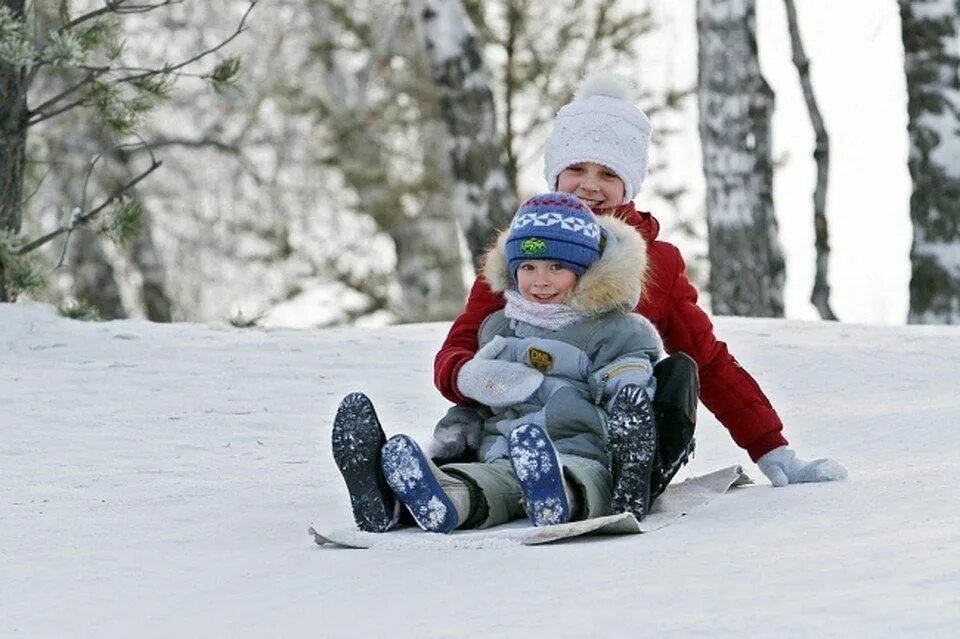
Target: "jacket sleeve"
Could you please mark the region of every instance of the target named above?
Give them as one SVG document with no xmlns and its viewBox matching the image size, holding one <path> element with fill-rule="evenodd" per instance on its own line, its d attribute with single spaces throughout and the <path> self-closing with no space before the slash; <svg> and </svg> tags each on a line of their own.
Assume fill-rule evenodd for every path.
<svg viewBox="0 0 960 639">
<path fill-rule="evenodd" d="M 479 347 L 479 329 L 484 319 L 504 306 L 505 302 L 502 296 L 494 293 L 482 277 L 478 277 L 471 290 L 464 309 L 454 321 L 443 344 L 436 355 L 434 363 L 434 383 L 443 396 L 455 404 L 476 404 L 473 400 L 461 394 L 457 388 L 456 381 L 460 368 L 475 355 Z"/>
<path fill-rule="evenodd" d="M 608 324 L 611 330 L 604 327 L 592 339 L 600 342 L 592 359 L 588 386 L 595 403 L 609 412 L 613 399 L 622 387 L 629 384 L 639 385 L 647 391 L 648 396 L 653 399 L 657 383 L 653 376 L 654 364 L 660 358 L 662 345 L 654 327 L 647 319 L 639 315 L 632 314 L 623 316 Z"/>
<path fill-rule="evenodd" d="M 710 319 L 696 304 L 698 293 L 686 276 L 684 261 L 675 247 L 675 275 L 667 299 L 667 307 L 659 326 L 667 351 L 671 353 L 681 351 L 693 358 L 698 365 L 701 387 L 700 399 L 730 433 L 735 442 L 748 453 L 753 461 L 779 446 L 788 444 L 782 433 L 782 422 L 771 404 L 754 379 L 729 352 L 725 343 L 716 339 Z"/>
</svg>

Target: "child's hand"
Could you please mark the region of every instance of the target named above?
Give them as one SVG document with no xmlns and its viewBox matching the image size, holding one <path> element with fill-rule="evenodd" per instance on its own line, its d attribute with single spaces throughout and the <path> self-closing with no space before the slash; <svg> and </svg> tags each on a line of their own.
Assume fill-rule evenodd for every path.
<svg viewBox="0 0 960 639">
<path fill-rule="evenodd" d="M 512 337 L 506 338 L 500 335 L 496 335 L 474 355 L 474 359 L 489 360 L 496 360 L 506 348 L 518 342 L 517 338 Z"/>
<path fill-rule="evenodd" d="M 428 444 L 427 448 L 429 456 L 433 458 L 454 458 L 462 456 L 468 448 L 475 450 L 479 449 L 482 429 L 484 422 L 484 414 L 475 408 L 463 406 L 455 406 L 450 409 L 447 414 L 435 427 L 432 439 Z"/>
<path fill-rule="evenodd" d="M 516 404 L 530 397 L 540 386 L 545 376 L 541 372 L 523 364 L 475 357 L 464 364 L 458 373 L 457 386 L 462 394 L 490 407 L 502 407 Z"/>
<path fill-rule="evenodd" d="M 781 487 L 788 484 L 831 481 L 844 479 L 848 476 L 846 469 L 835 461 L 825 458 L 818 459 L 812 462 L 806 462 L 798 459 L 794 451 L 787 446 L 780 446 L 766 454 L 757 461 L 759 468 L 775 487 Z"/>
</svg>

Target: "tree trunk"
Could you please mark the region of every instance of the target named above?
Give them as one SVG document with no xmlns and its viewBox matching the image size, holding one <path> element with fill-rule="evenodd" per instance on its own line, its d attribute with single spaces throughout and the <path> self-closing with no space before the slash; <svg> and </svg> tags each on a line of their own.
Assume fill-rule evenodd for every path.
<svg viewBox="0 0 960 639">
<path fill-rule="evenodd" d="M 397 270 L 402 296 L 396 313 L 402 322 L 451 320 L 462 310 L 466 294 L 463 277 L 462 260 L 457 222 L 450 213 L 452 204 L 449 188 L 432 188 L 427 190 L 422 211 L 405 225 L 391 233 L 396 244 L 398 261 Z M 449 165 L 445 154 L 447 134 L 442 122 L 425 117 L 421 135 L 426 171 L 435 173 L 435 178 L 424 180 L 428 184 L 439 180 L 445 183 L 449 178 Z"/>
<path fill-rule="evenodd" d="M 120 287 L 117 271 L 95 223 L 76 227 L 70 234 L 64 237 L 65 244 L 62 249 L 57 241 L 56 251 L 65 251 L 65 267 L 69 271 L 72 281 L 67 292 L 82 303 L 95 309 L 101 318 L 108 320 L 128 318 Z M 48 177 L 47 185 L 60 193 L 65 211 L 77 207 L 90 207 L 90 199 L 95 196 L 93 192 L 83 193 L 90 168 L 87 159 L 95 156 L 100 149 L 94 133 L 77 119 L 71 119 L 72 131 L 57 138 L 55 145 L 51 144 L 54 153 L 63 159 L 56 172 Z"/>
<path fill-rule="evenodd" d="M 772 200 L 772 170 L 770 129 L 774 98 L 772 90 L 760 74 L 755 35 L 754 0 L 698 0 L 699 75 L 698 88 L 700 127 L 707 192 L 707 218 L 711 272 L 709 284 L 713 312 L 722 315 L 782 317 L 783 311 L 784 263 L 778 240 Z"/>
<path fill-rule="evenodd" d="M 391 10 L 385 2 L 378 16 L 381 26 L 370 46 L 370 57 L 357 73 L 355 67 L 356 57 L 353 53 L 343 56 L 328 44 L 338 41 L 336 17 L 327 6 L 316 4 L 310 8 L 318 40 L 327 45 L 319 56 L 324 66 L 323 82 L 328 97 L 326 105 L 330 112 L 326 119 L 337 148 L 338 166 L 345 181 L 358 195 L 360 212 L 371 216 L 382 231 L 390 236 L 396 247 L 398 296 L 390 305 L 401 323 L 453 318 L 462 308 L 465 296 L 456 218 L 450 213 L 456 208 L 451 201 L 450 171 L 446 148 L 449 137 L 439 117 L 438 100 L 431 95 L 420 100 L 419 135 L 425 175 L 415 192 L 422 205 L 419 211 L 414 211 L 402 201 L 410 186 L 394 176 L 397 172 L 396 159 L 384 142 L 391 124 L 379 116 L 374 79 L 386 66 L 393 52 L 408 46 L 416 53 L 419 49 L 404 42 L 392 32 L 401 23 L 388 15 Z"/>
<path fill-rule="evenodd" d="M 21 227 L 21 211 L 23 192 L 27 127 L 26 77 L 23 71 L 0 63 L 0 231 L 11 231 L 18 234 Z M 0 7 L 7 7 L 15 18 L 23 17 L 25 0 L 0 0 Z M 4 264 L 0 259 L 0 303 L 15 301 L 13 292 L 6 289 L 5 282 Z"/>
<path fill-rule="evenodd" d="M 792 47 L 793 61 L 797 69 L 808 111 L 815 134 L 814 158 L 817 166 L 817 180 L 814 195 L 814 217 L 816 260 L 816 268 L 815 279 L 810 301 L 817 309 L 822 319 L 829 320 L 837 319 L 830 305 L 830 290 L 828 278 L 829 257 L 828 226 L 826 215 L 826 203 L 829 169 L 829 137 L 815 96 L 809 71 L 809 61 L 805 53 L 799 29 L 794 0 L 785 0 L 785 4 Z"/>
<path fill-rule="evenodd" d="M 137 237 L 129 248 L 128 255 L 132 266 L 136 268 L 141 280 L 140 291 L 140 299 L 146 318 L 151 321 L 168 323 L 172 321 L 172 303 L 166 289 L 163 264 L 153 239 L 151 216 L 148 211 L 143 210 L 143 227 Z"/>
<path fill-rule="evenodd" d="M 398 253 L 397 276 L 403 293 L 395 310 L 400 322 L 446 321 L 455 317 L 463 308 L 465 293 L 456 223 L 444 209 L 426 211 L 392 234 Z"/>
<path fill-rule="evenodd" d="M 93 228 L 79 228 L 72 235 L 69 248 L 69 267 L 73 280 L 72 292 L 79 301 L 96 309 L 102 319 L 108 320 L 127 318 L 114 267 L 111 261 L 101 245 L 102 239 Z"/>
<path fill-rule="evenodd" d="M 958 34 L 960 7 L 956 0 L 899 0 L 905 56 L 905 67 L 908 98 L 909 168 L 913 182 L 910 210 L 913 227 L 913 240 L 910 254 L 912 267 L 908 321 L 912 323 L 960 324 L 960 134 L 960 96 Z"/>
<path fill-rule="evenodd" d="M 450 133 L 449 154 L 453 178 L 453 209 L 463 230 L 475 266 L 479 268 L 484 251 L 494 237 L 495 230 L 508 224 L 517 202 L 501 160 L 501 146 L 496 133 L 494 99 L 484 72 L 482 52 L 475 36 L 475 31 L 459 0 L 414 0 L 411 5 L 433 81 L 439 93 L 442 117 Z"/>
<path fill-rule="evenodd" d="M 126 249 L 130 269 L 135 270 L 138 277 L 140 303 L 147 319 L 154 322 L 172 322 L 172 303 L 167 291 L 164 267 L 153 240 L 152 217 L 145 207 L 142 214 L 142 229 Z M 111 160 L 118 168 L 111 178 L 119 184 L 126 184 L 137 174 L 131 166 L 132 159 L 129 153 L 117 149 L 116 141 L 111 137 L 101 137 L 101 144 L 112 146 Z M 133 198 L 140 199 L 139 193 L 134 189 L 129 193 Z M 105 190 L 110 191 L 113 187 L 108 183 Z"/>
</svg>

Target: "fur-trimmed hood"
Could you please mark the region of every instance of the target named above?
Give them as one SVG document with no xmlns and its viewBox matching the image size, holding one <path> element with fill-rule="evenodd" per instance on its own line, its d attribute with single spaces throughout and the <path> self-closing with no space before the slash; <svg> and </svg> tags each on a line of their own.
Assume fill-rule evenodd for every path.
<svg viewBox="0 0 960 639">
<path fill-rule="evenodd" d="M 607 239 L 602 255 L 579 279 L 575 289 L 566 304 L 575 309 L 598 315 L 614 310 L 631 311 L 636 307 L 643 293 L 644 284 L 647 278 L 647 255 L 645 239 L 629 224 L 612 216 L 597 216 L 597 221 L 605 233 Z M 505 245 L 509 233 L 509 229 L 501 232 L 496 242 L 486 254 L 482 271 L 484 277 L 494 292 L 500 293 L 517 288 L 509 272 L 505 255 Z"/>
</svg>

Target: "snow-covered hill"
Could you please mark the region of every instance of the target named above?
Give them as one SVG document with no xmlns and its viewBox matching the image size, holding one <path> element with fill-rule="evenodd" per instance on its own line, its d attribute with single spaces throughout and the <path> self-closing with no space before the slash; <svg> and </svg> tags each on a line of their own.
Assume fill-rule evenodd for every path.
<svg viewBox="0 0 960 639">
<path fill-rule="evenodd" d="M 329 451 L 329 426 L 341 395 L 361 389 L 373 397 L 386 428 L 425 437 L 447 404 L 431 386 L 432 355 L 445 334 L 445 324 L 317 331 L 245 329 L 195 325 L 153 325 L 138 321 L 84 323 L 58 318 L 48 306 L 0 304 L 0 637 L 567 637 L 956 636 L 960 631 L 960 391 L 960 328 L 882 327 L 740 319 L 718 319 L 718 331 L 765 388 L 787 424 L 786 433 L 802 457 L 831 456 L 849 467 L 849 482 L 772 489 L 706 410 L 700 413 L 697 455 L 685 476 L 740 462 L 759 484 L 735 491 L 669 528 L 648 535 L 579 541 L 545 547 L 454 551 L 363 551 L 317 548 L 305 532 L 309 524 L 330 528 L 350 523 L 349 505 Z"/>
</svg>

